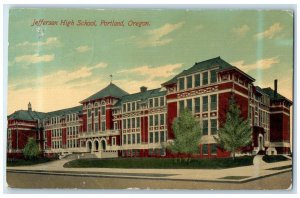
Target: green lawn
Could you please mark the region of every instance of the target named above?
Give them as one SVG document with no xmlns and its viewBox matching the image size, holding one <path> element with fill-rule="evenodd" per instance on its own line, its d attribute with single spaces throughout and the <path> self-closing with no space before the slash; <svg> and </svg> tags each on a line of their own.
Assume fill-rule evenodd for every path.
<svg viewBox="0 0 300 198">
<path fill-rule="evenodd" d="M 191 159 L 191 161 L 187 163 L 184 159 L 178 160 L 180 159 L 156 158 L 127 158 L 105 159 L 80 159 L 74 160 L 64 164 L 64 167 L 69 168 L 135 168 L 139 168 L 144 169 L 142 168 L 157 169 L 170 169 L 168 168 L 177 169 L 219 169 L 235 167 L 253 165 L 253 156 L 246 156 L 244 157 L 239 157 L 234 160 L 230 158 L 218 159 Z"/>
<path fill-rule="evenodd" d="M 263 160 L 268 163 L 278 162 L 280 161 L 284 161 L 288 160 L 287 158 L 281 155 L 265 155 L 264 157 L 263 155 Z"/>
<path fill-rule="evenodd" d="M 45 158 L 37 158 L 39 159 L 31 160 L 19 159 L 11 160 L 7 160 L 7 167 L 20 166 L 26 166 L 38 164 L 43 163 L 49 162 L 54 160 L 55 159 Z"/>
</svg>

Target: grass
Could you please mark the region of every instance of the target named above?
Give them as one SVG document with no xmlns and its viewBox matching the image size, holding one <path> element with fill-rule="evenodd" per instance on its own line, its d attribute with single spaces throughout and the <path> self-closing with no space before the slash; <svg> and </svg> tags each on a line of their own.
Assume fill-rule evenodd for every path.
<svg viewBox="0 0 300 198">
<path fill-rule="evenodd" d="M 55 159 L 45 158 L 40 158 L 33 160 L 17 159 L 11 160 L 7 160 L 7 164 L 6 162 L 7 167 L 22 166 L 28 166 L 38 164 L 49 162 L 54 160 Z"/>
<path fill-rule="evenodd" d="M 265 155 L 264 157 L 263 155 L 263 160 L 268 163 L 270 163 L 284 161 L 288 160 L 287 158 L 281 155 Z"/>
<path fill-rule="evenodd" d="M 278 167 L 267 169 L 268 170 L 281 170 L 289 168 L 292 168 L 292 165 L 288 165 L 284 166 Z"/>
<path fill-rule="evenodd" d="M 193 159 L 189 162 L 187 162 L 183 159 L 179 160 L 180 159 L 160 158 L 127 158 L 105 159 L 79 159 L 68 162 L 63 166 L 66 168 L 121 168 L 150 169 L 170 169 L 168 168 L 177 169 L 219 169 L 235 167 L 253 165 L 253 156 L 245 156 L 243 157 L 239 157 L 234 160 L 230 158 L 216 159 Z"/>
</svg>

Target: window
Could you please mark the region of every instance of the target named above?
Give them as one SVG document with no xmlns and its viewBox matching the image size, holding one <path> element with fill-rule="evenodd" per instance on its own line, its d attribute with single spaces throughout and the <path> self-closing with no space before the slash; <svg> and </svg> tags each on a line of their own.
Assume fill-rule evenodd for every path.
<svg viewBox="0 0 300 198">
<path fill-rule="evenodd" d="M 212 111 L 217 109 L 217 96 L 215 95 L 211 95 L 210 97 L 211 101 L 211 105 L 210 103 L 211 106 L 210 105 L 211 110 Z"/>
<path fill-rule="evenodd" d="M 92 130 L 92 124 L 88 124 L 88 132 L 91 132 Z"/>
<path fill-rule="evenodd" d="M 159 118 L 158 120 L 158 115 L 155 115 L 155 126 L 158 126 Z"/>
<path fill-rule="evenodd" d="M 208 120 L 203 120 L 203 135 L 208 135 Z"/>
<path fill-rule="evenodd" d="M 131 119 L 127 119 L 127 127 L 128 129 L 131 128 Z"/>
<path fill-rule="evenodd" d="M 114 122 L 114 128 L 115 130 L 118 129 L 118 123 L 116 122 Z"/>
<path fill-rule="evenodd" d="M 203 80 L 202 78 L 203 82 L 202 80 L 202 85 L 207 85 L 208 83 L 208 72 L 204 72 L 203 75 Z"/>
<path fill-rule="evenodd" d="M 215 154 L 213 155 L 217 154 L 217 145 L 216 144 L 212 144 L 210 145 L 211 149 L 211 154 Z"/>
<path fill-rule="evenodd" d="M 217 119 L 211 119 L 211 135 L 213 135 L 217 134 Z"/>
<path fill-rule="evenodd" d="M 126 135 L 123 135 L 123 145 L 126 144 Z"/>
<path fill-rule="evenodd" d="M 155 103 L 154 102 L 155 107 L 158 107 L 159 103 L 159 99 L 157 98 L 154 99 Z"/>
<path fill-rule="evenodd" d="M 126 119 L 124 119 L 123 122 L 123 129 L 126 129 Z"/>
<path fill-rule="evenodd" d="M 184 100 L 180 100 L 182 101 L 179 101 L 179 111 L 180 113 L 183 112 L 184 108 Z"/>
<path fill-rule="evenodd" d="M 105 122 L 101 122 L 101 127 L 102 131 L 105 131 L 106 130 L 106 126 Z"/>
<path fill-rule="evenodd" d="M 99 130 L 98 125 L 98 123 L 95 123 L 95 127 L 93 128 L 95 128 L 95 132 L 97 132 Z"/>
<path fill-rule="evenodd" d="M 165 120 L 164 122 L 165 118 L 164 120 L 164 114 L 160 114 L 160 125 L 165 125 Z"/>
<path fill-rule="evenodd" d="M 106 111 L 104 106 L 102 106 L 101 110 L 101 114 L 104 115 L 105 115 L 105 111 Z"/>
<path fill-rule="evenodd" d="M 126 112 L 126 104 L 123 104 L 123 112 Z"/>
<path fill-rule="evenodd" d="M 135 144 L 136 143 L 135 134 L 132 134 L 132 144 Z"/>
<path fill-rule="evenodd" d="M 140 104 L 141 103 L 137 102 L 137 110 L 141 109 L 140 108 Z"/>
<path fill-rule="evenodd" d="M 203 144 L 202 147 L 202 153 L 203 155 L 207 155 L 208 153 L 208 145 L 207 144 Z"/>
<path fill-rule="evenodd" d="M 184 78 L 180 78 L 179 81 L 179 90 L 184 90 L 185 86 Z"/>
<path fill-rule="evenodd" d="M 152 108 L 153 106 L 153 99 L 149 99 L 149 107 Z"/>
<path fill-rule="evenodd" d="M 149 139 L 149 143 L 153 143 L 153 137 L 154 133 L 152 132 L 150 132 L 149 135 L 150 136 Z"/>
<path fill-rule="evenodd" d="M 131 103 L 127 103 L 127 111 L 131 111 Z"/>
<path fill-rule="evenodd" d="M 210 77 L 210 82 L 213 83 L 217 82 L 217 74 L 216 70 L 212 70 L 211 72 L 210 70 L 211 79 Z"/>
<path fill-rule="evenodd" d="M 159 132 L 155 132 L 155 143 L 158 143 L 159 141 Z"/>
<path fill-rule="evenodd" d="M 200 111 L 200 98 L 199 97 L 194 99 L 195 109 L 195 113 L 199 113 Z"/>
<path fill-rule="evenodd" d="M 192 88 L 192 76 L 188 76 L 187 79 L 187 88 Z"/>
<path fill-rule="evenodd" d="M 91 109 L 88 109 L 88 117 L 91 117 Z"/>
<path fill-rule="evenodd" d="M 137 137 L 137 144 L 140 144 L 140 134 L 138 132 Z"/>
<path fill-rule="evenodd" d="M 131 144 L 131 134 L 128 134 L 128 144 Z"/>
<path fill-rule="evenodd" d="M 149 125 L 152 126 L 153 126 L 153 115 L 150 115 L 149 118 Z"/>
<path fill-rule="evenodd" d="M 136 122 L 137 126 L 135 127 L 140 128 L 140 117 L 137 117 L 136 120 L 137 124 Z"/>
<path fill-rule="evenodd" d="M 200 81 L 201 83 L 200 78 L 200 74 L 196 74 L 194 77 L 194 81 L 195 87 L 199 87 L 200 85 Z"/>
<path fill-rule="evenodd" d="M 132 118 L 132 128 L 135 128 L 135 118 Z"/>
<path fill-rule="evenodd" d="M 187 106 L 188 110 L 192 112 L 192 99 L 188 99 L 187 102 Z"/>
<path fill-rule="evenodd" d="M 202 107 L 203 112 L 209 111 L 208 110 L 208 96 L 203 96 L 203 109 Z"/>
<path fill-rule="evenodd" d="M 135 111 L 135 106 L 136 106 L 134 101 L 132 104 L 132 111 Z"/>
<path fill-rule="evenodd" d="M 165 105 L 164 102 L 164 97 L 160 97 L 160 106 L 164 106 Z"/>
<path fill-rule="evenodd" d="M 98 116 L 98 108 L 96 108 L 95 111 L 95 116 Z"/>
<path fill-rule="evenodd" d="M 165 132 L 164 131 L 160 131 L 160 142 L 165 142 Z"/>
</svg>

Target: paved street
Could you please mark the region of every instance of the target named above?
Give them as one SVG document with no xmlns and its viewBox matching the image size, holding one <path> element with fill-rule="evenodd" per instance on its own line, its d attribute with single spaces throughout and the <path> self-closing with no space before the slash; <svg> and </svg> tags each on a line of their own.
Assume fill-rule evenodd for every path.
<svg viewBox="0 0 300 198">
<path fill-rule="evenodd" d="M 69 188 L 92 189 L 126 189 L 130 188 L 151 189 L 217 189 L 229 190 L 240 189 L 258 190 L 265 189 L 288 189 L 291 183 L 292 174 L 290 170 L 289 172 L 287 172 L 243 183 L 210 182 L 190 181 L 161 180 L 157 179 L 140 179 L 134 178 L 130 179 L 126 178 L 111 178 L 99 177 L 77 176 L 55 175 L 32 174 L 24 173 L 7 173 L 7 182 L 11 187 L 22 188 Z"/>
</svg>

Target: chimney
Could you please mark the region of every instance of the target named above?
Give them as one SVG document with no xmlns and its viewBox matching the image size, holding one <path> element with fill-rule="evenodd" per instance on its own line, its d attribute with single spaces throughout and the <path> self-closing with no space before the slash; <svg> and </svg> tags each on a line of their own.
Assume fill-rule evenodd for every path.
<svg viewBox="0 0 300 198">
<path fill-rule="evenodd" d="M 28 106 L 28 111 L 32 111 L 31 103 L 29 101 Z"/>
<path fill-rule="evenodd" d="M 143 86 L 141 87 L 140 88 L 140 92 L 144 92 L 147 91 L 147 87 Z"/>
<path fill-rule="evenodd" d="M 275 79 L 274 82 L 274 98 L 277 98 L 277 79 Z"/>
</svg>

